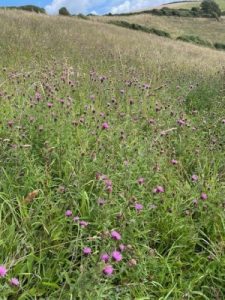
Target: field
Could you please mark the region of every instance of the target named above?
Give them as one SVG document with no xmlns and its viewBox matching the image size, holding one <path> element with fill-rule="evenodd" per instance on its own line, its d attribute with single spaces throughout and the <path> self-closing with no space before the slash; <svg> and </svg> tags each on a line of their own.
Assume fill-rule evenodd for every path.
<svg viewBox="0 0 225 300">
<path fill-rule="evenodd" d="M 220 22 L 214 19 L 204 18 L 192 18 L 188 17 L 184 18 L 167 16 L 156 16 L 149 14 L 142 14 L 138 15 L 126 16 L 100 17 L 93 17 L 93 19 L 102 22 L 108 22 L 112 20 L 121 20 L 142 25 L 149 27 L 153 27 L 170 33 L 171 37 L 175 39 L 180 36 L 185 35 L 194 35 L 212 43 L 220 42 L 221 43 L 225 43 L 225 30 L 224 32 L 225 24 L 225 18 L 221 18 Z"/>
<path fill-rule="evenodd" d="M 157 8 L 168 7 L 172 8 L 176 8 L 179 9 L 177 8 L 191 9 L 193 7 L 198 7 L 200 5 L 201 1 L 185 1 L 187 2 L 183 1 L 185 2 L 171 3 L 170 3 L 163 5 L 162 5 Z M 215 0 L 216 3 L 220 6 L 221 10 L 225 10 L 225 2 L 222 0 Z M 174 2 L 176 2 L 175 0 Z"/>
<path fill-rule="evenodd" d="M 17 11 L 0 11 L 0 100 L 1 104 L 0 129 L 0 300 L 55 299 L 125 300 L 172 299 L 225 299 L 225 168 L 224 161 L 225 139 L 225 76 L 224 72 L 225 56 L 224 52 L 118 27 L 96 19 L 85 20 L 73 17 L 52 17 Z"/>
</svg>

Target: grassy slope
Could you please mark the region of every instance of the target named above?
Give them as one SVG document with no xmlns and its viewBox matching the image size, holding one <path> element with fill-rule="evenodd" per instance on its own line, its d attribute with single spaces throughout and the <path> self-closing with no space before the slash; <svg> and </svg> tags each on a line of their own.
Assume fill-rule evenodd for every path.
<svg viewBox="0 0 225 300">
<path fill-rule="evenodd" d="M 224 283 L 225 269 L 224 246 L 224 151 L 225 145 L 224 126 L 221 121 L 224 117 L 223 90 L 224 77 L 222 67 L 225 63 L 224 53 L 121 28 L 105 24 L 71 18 L 40 16 L 12 11 L 0 13 L 0 93 L 1 97 L 0 158 L 0 223 L 0 264 L 4 264 L 8 270 L 7 278 L 0 278 L 1 299 L 185 299 L 223 299 L 225 294 Z M 121 242 L 127 246 L 121 262 L 110 262 L 115 268 L 114 276 L 107 278 L 101 273 L 105 263 L 100 262 L 100 254 L 104 252 L 112 253 Z M 104 173 L 112 180 L 113 190 L 111 194 L 107 193 L 104 182 L 96 179 L 96 172 Z M 65 217 L 66 209 L 71 209 L 74 215 L 90 223 L 86 228 L 82 228 L 70 218 Z M 20 279 L 20 288 L 11 288 L 7 282 L 13 275 Z M 117 242 L 111 239 L 110 233 L 114 228 L 121 233 L 122 240 Z M 158 185 L 164 186 L 165 190 L 163 194 L 155 194 L 151 191 Z M 81 250 L 88 246 L 92 248 L 92 254 L 86 258 Z M 138 213 L 134 208 L 135 203 L 141 203 L 144 209 Z M 205 201 L 199 200 L 201 192 L 206 192 L 209 198 Z M 38 189 L 39 193 L 34 200 L 28 193 Z M 109 122 L 109 129 L 104 131 L 101 127 L 103 122 Z M 98 206 L 99 197 L 106 200 L 105 206 Z M 194 184 L 191 180 L 192 174 L 197 174 L 199 178 Z M 144 176 L 144 185 L 138 185 L 137 179 Z M 186 125 L 179 127 L 177 121 L 182 119 Z M 172 166 L 171 159 L 177 159 L 178 164 Z M 48 109 L 48 103 L 54 105 Z"/>
<path fill-rule="evenodd" d="M 218 42 L 225 43 L 225 30 L 224 32 L 225 24 L 225 20 L 224 18 L 219 22 L 213 19 L 201 18 L 186 18 L 172 17 L 156 16 L 143 14 L 143 15 L 126 16 L 116 17 L 104 17 L 104 19 L 100 18 L 99 20 L 102 21 L 117 20 L 115 19 L 127 21 L 131 23 L 135 23 L 147 26 L 148 27 L 153 27 L 159 29 L 164 30 L 170 33 L 173 38 L 176 38 L 181 35 L 196 35 L 202 38 L 211 42 Z"/>
<path fill-rule="evenodd" d="M 163 7 L 167 6 L 165 7 L 176 8 L 180 8 L 191 9 L 193 7 L 198 7 L 200 5 L 201 1 L 191 2 L 189 4 L 188 0 L 187 2 L 173 3 L 159 6 L 159 8 Z M 215 0 L 216 3 L 220 6 L 221 10 L 225 10 L 225 2 L 222 0 Z"/>
</svg>

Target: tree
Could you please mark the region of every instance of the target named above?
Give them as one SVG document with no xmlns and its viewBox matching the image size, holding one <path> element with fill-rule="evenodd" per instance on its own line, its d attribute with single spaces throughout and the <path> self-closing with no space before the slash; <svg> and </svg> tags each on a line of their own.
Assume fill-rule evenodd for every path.
<svg viewBox="0 0 225 300">
<path fill-rule="evenodd" d="M 221 15 L 221 10 L 217 3 L 213 0 L 204 0 L 201 4 L 201 9 L 204 14 L 209 15 L 213 17 L 217 16 L 218 17 L 222 16 Z"/>
<path fill-rule="evenodd" d="M 70 16 L 70 14 L 66 7 L 63 7 L 59 9 L 59 15 L 66 16 Z"/>
</svg>

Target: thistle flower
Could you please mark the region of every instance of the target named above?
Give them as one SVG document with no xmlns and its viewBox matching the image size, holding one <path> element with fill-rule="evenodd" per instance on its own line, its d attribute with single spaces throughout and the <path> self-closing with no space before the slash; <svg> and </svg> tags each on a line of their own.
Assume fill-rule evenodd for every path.
<svg viewBox="0 0 225 300">
<path fill-rule="evenodd" d="M 87 256 L 91 254 L 92 252 L 92 251 L 90 247 L 85 247 L 83 250 L 83 254 Z"/>
<path fill-rule="evenodd" d="M 0 265 L 0 277 L 5 277 L 7 273 L 7 269 L 4 267 L 6 266 Z"/>
<path fill-rule="evenodd" d="M 201 193 L 201 199 L 203 200 L 207 200 L 208 197 L 206 193 Z"/>
<path fill-rule="evenodd" d="M 106 122 L 105 121 L 102 125 L 102 129 L 107 130 L 105 129 L 109 129 L 109 124 Z"/>
<path fill-rule="evenodd" d="M 139 203 L 136 203 L 134 207 L 136 211 L 141 211 L 143 209 L 143 205 Z"/>
<path fill-rule="evenodd" d="M 121 236 L 119 232 L 115 231 L 112 231 L 111 233 L 111 237 L 115 240 L 121 240 Z"/>
<path fill-rule="evenodd" d="M 66 210 L 65 215 L 67 217 L 68 217 L 72 216 L 72 211 L 70 210 Z"/>
<path fill-rule="evenodd" d="M 144 177 L 143 179 L 142 177 L 137 180 L 139 181 L 137 181 L 139 185 L 143 185 L 145 180 L 144 181 Z"/>
<path fill-rule="evenodd" d="M 112 266 L 110 265 L 106 265 L 108 266 L 105 266 L 103 270 L 103 274 L 107 276 L 111 276 L 113 274 L 114 270 Z"/>
<path fill-rule="evenodd" d="M 106 263 L 109 261 L 109 255 L 107 253 L 103 253 L 105 254 L 102 254 L 100 259 Z"/>
<path fill-rule="evenodd" d="M 10 279 L 9 283 L 13 286 L 14 286 L 18 287 L 19 285 L 19 280 L 17 278 L 13 278 L 11 279 Z"/>
<path fill-rule="evenodd" d="M 122 259 L 122 254 L 118 251 L 113 251 L 112 256 L 113 260 L 117 262 L 121 261 Z"/>
</svg>

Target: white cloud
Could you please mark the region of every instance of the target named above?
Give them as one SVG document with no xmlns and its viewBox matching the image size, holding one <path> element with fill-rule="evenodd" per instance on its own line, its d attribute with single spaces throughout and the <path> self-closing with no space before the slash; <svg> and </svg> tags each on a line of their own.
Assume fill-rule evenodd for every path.
<svg viewBox="0 0 225 300">
<path fill-rule="evenodd" d="M 62 7 L 66 7 L 71 14 L 84 13 L 84 14 L 92 12 L 101 13 L 106 13 L 111 11 L 114 14 L 135 11 L 139 10 L 163 3 L 171 1 L 172 0 L 51 0 L 52 2 L 48 5 L 44 6 L 48 14 L 58 14 L 58 10 Z"/>
<path fill-rule="evenodd" d="M 122 13 L 126 13 L 136 11 L 158 5 L 164 2 L 164 3 L 167 1 L 159 0 L 151 1 L 153 0 L 138 0 L 140 1 L 134 0 L 127 0 L 117 6 L 113 6 L 111 10 L 111 13 L 116 14 Z M 168 0 L 167 2 L 169 2 Z"/>
<path fill-rule="evenodd" d="M 57 14 L 59 9 L 62 7 L 66 7 L 69 11 L 69 12 L 73 14 L 80 13 L 85 13 L 89 12 L 89 9 L 91 9 L 100 2 L 102 2 L 103 1 L 93 0 L 53 0 L 50 4 L 45 7 L 46 10 L 48 14 Z"/>
</svg>

